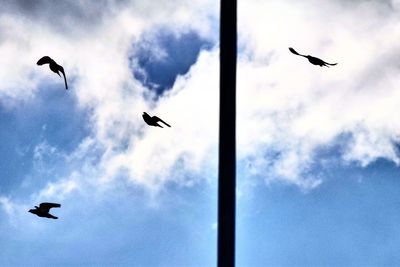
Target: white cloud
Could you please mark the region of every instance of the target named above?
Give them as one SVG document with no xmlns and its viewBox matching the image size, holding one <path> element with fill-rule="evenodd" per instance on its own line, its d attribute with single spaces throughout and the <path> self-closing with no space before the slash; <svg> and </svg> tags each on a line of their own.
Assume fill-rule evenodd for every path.
<svg viewBox="0 0 400 267">
<path fill-rule="evenodd" d="M 18 227 L 18 222 L 22 221 L 19 219 L 24 215 L 22 214 L 27 213 L 28 209 L 29 208 L 25 205 L 15 202 L 14 201 L 11 197 L 5 196 L 0 196 L 0 208 L 4 211 L 10 221 L 8 221 L 12 227 Z"/>
<path fill-rule="evenodd" d="M 397 40 L 400 36 L 399 6 L 389 10 L 382 2 L 368 1 L 356 1 L 349 4 L 352 8 L 339 1 L 321 2 L 311 0 L 299 2 L 291 1 L 239 1 L 239 30 L 241 53 L 239 58 L 238 81 L 239 146 L 243 148 L 239 153 L 239 159 L 245 159 L 250 155 L 256 155 L 257 173 L 262 174 L 269 181 L 276 179 L 299 185 L 305 188 L 311 188 L 321 183 L 321 177 L 309 177 L 308 170 L 321 159 L 316 158 L 316 150 L 333 145 L 341 135 L 346 134 L 353 138 L 339 141 L 347 142 L 342 156 L 344 161 L 359 162 L 363 167 L 380 157 L 400 163 L 392 142 L 399 141 L 400 124 L 396 118 L 397 108 L 400 98 L 398 86 L 400 80 L 398 60 L 399 56 Z M 296 57 L 287 50 L 291 46 L 305 54 L 311 54 L 322 58 L 329 62 L 334 61 L 340 62 L 335 68 L 322 68 L 311 65 L 304 58 Z"/>
<path fill-rule="evenodd" d="M 218 8 L 216 1 L 196 1 L 189 4 L 182 1 L 161 1 L 153 2 L 133 1 L 128 5 L 123 5 L 109 14 L 103 14 L 100 25 L 78 25 L 86 30 L 58 31 L 44 19 L 36 20 L 29 16 L 17 16 L 9 12 L 0 14 L 0 26 L 2 30 L 0 46 L 0 54 L 3 58 L 3 66 L 11 66 L 1 71 L 0 91 L 10 99 L 11 106 L 34 94 L 45 84 L 60 84 L 60 92 L 77 96 L 79 106 L 91 111 L 90 120 L 92 135 L 84 140 L 78 149 L 69 156 L 44 142 L 36 147 L 34 155 L 36 167 L 59 178 L 48 183 L 36 196 L 38 200 L 44 197 L 63 198 L 64 195 L 90 184 L 104 184 L 121 176 L 134 183 L 152 190 L 157 190 L 164 184 L 170 181 L 185 185 L 191 185 L 203 179 L 215 175 L 217 132 L 218 74 L 218 55 L 216 51 L 202 53 L 196 66 L 184 77 L 179 77 L 173 89 L 162 97 L 160 101 L 156 103 L 146 97 L 148 89 L 143 87 L 133 76 L 130 67 L 129 56 L 134 53 L 134 43 L 140 41 L 142 36 L 159 28 L 178 35 L 191 31 L 195 31 L 204 38 L 215 38 L 214 24 Z M 65 68 L 71 91 L 62 91 L 62 80 L 48 70 L 47 66 L 37 67 L 36 62 L 42 55 L 49 55 Z M 141 117 L 143 111 L 158 115 L 171 124 L 173 128 L 163 129 L 156 129 L 145 127 Z M 61 166 L 60 160 L 67 166 L 58 172 L 45 162 L 47 158 Z M 63 24 L 80 22 L 64 17 Z M 70 174 L 64 172 L 66 168 L 70 168 Z M 157 43 L 148 45 L 157 47 Z M 206 111 L 203 103 L 207 103 Z M 197 141 L 193 142 L 195 136 Z"/>
<path fill-rule="evenodd" d="M 353 2 L 351 10 L 338 0 L 325 3 L 314 1 L 252 1 L 239 1 L 239 38 L 240 50 L 238 64 L 238 160 L 249 162 L 248 172 L 243 175 L 264 177 L 267 182 L 281 181 L 308 189 L 316 187 L 323 181 L 323 177 L 310 175 L 309 170 L 319 160 L 315 155 L 318 149 L 331 146 L 343 133 L 351 136 L 346 142 L 343 158 L 344 162 L 358 162 L 363 166 L 381 157 L 400 163 L 391 142 L 398 139 L 400 124 L 396 117 L 397 104 L 400 100 L 399 85 L 397 42 L 400 36 L 399 10 L 396 4 L 393 9 L 382 8 L 375 2 Z M 156 191 L 169 182 L 190 186 L 202 180 L 215 178 L 217 160 L 218 86 L 218 52 L 215 47 L 210 51 L 202 51 L 197 61 L 186 75 L 179 77 L 172 88 L 156 102 L 147 96 L 147 89 L 132 77 L 129 59 L 135 42 L 139 42 L 144 34 L 161 26 L 178 35 L 192 30 L 215 41 L 215 19 L 219 10 L 215 1 L 199 1 L 189 3 L 180 1 L 135 2 L 104 16 L 98 27 L 89 27 L 87 32 L 58 33 L 42 21 L 36 24 L 28 18 L 22 19 L 6 14 L 0 15 L 0 27 L 3 31 L 0 52 L 5 66 L 12 66 L 0 72 L 0 93 L 19 99 L 34 94 L 46 82 L 64 86 L 61 80 L 46 69 L 35 66 L 36 60 L 43 55 L 50 55 L 65 66 L 72 90 L 65 93 L 75 95 L 81 107 L 91 110 L 92 135 L 83 141 L 74 153 L 65 157 L 70 165 L 71 172 L 59 181 L 49 183 L 38 195 L 52 196 L 67 194 L 89 184 L 106 185 L 121 177 L 137 185 Z M 338 65 L 329 69 L 313 66 L 303 59 L 288 53 L 289 45 L 301 52 L 318 56 L 328 61 L 339 61 Z M 141 116 L 143 111 L 159 116 L 171 124 L 172 128 L 150 128 L 144 125 Z M 162 55 L 159 44 L 154 44 L 155 49 Z"/>
<path fill-rule="evenodd" d="M 147 184 L 153 186 L 161 185 L 168 181 L 190 182 L 186 180 L 194 174 L 212 173 L 209 168 L 215 169 L 216 163 L 216 153 L 218 117 L 218 78 L 218 54 L 214 52 L 205 52 L 200 55 L 196 66 L 191 69 L 187 76 L 178 78 L 173 89 L 163 96 L 155 109 L 151 110 L 149 114 L 155 114 L 171 124 L 172 128 L 150 128 L 141 123 L 141 113 L 147 109 L 138 110 L 130 116 L 130 120 L 135 119 L 140 128 L 136 130 L 137 134 L 128 138 L 129 147 L 122 151 L 110 152 L 104 159 L 107 171 L 107 177 L 113 177 L 116 172 L 122 168 L 128 172 L 130 179 L 141 184 Z M 128 134 L 130 129 L 125 129 Z"/>
<path fill-rule="evenodd" d="M 13 214 L 13 208 L 14 210 L 12 202 L 8 199 L 10 198 L 4 197 L 0 197 L 0 203 L 5 212 L 9 215 Z"/>
</svg>

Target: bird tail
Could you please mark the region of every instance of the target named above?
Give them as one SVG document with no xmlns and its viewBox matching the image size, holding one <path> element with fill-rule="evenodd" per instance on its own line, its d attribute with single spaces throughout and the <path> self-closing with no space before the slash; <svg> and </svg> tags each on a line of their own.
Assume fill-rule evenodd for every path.
<svg viewBox="0 0 400 267">
<path fill-rule="evenodd" d="M 337 65 L 337 63 L 332 64 L 330 63 L 324 62 L 321 66 L 321 67 L 324 66 L 328 67 Z"/>
<path fill-rule="evenodd" d="M 166 126 L 171 127 L 169 124 L 162 120 L 160 121 L 166 125 Z"/>
<path fill-rule="evenodd" d="M 65 74 L 64 73 L 64 78 L 66 90 L 68 90 L 68 86 Z"/>
<path fill-rule="evenodd" d="M 66 90 L 68 90 L 68 87 L 65 73 L 64 69 L 60 66 L 60 70 L 63 75 L 64 80 L 65 84 Z M 59 73 L 58 74 L 61 76 Z"/>
</svg>

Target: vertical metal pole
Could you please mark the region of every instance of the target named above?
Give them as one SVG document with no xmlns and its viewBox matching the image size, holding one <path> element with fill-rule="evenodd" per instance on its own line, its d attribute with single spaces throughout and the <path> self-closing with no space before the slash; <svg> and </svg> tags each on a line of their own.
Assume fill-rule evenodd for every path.
<svg viewBox="0 0 400 267">
<path fill-rule="evenodd" d="M 218 267 L 233 267 L 235 263 L 235 213 L 236 199 L 235 195 L 236 191 L 236 92 L 236 64 L 237 42 L 237 0 L 221 0 L 220 13 L 220 94 L 219 144 L 219 172 L 218 195 Z"/>
</svg>

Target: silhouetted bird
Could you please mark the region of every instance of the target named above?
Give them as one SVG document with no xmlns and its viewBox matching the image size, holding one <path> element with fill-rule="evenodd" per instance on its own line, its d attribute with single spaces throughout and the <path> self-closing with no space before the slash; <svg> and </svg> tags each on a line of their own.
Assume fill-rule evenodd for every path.
<svg viewBox="0 0 400 267">
<path fill-rule="evenodd" d="M 164 128 L 162 126 L 158 124 L 158 122 L 162 122 L 163 123 L 169 127 L 171 127 L 170 125 L 165 122 L 161 119 L 156 116 L 151 116 L 149 115 L 145 112 L 144 111 L 142 116 L 144 120 L 148 125 L 158 127 Z"/>
<path fill-rule="evenodd" d="M 52 59 L 48 56 L 45 56 L 38 60 L 37 65 L 40 65 L 49 64 L 49 68 L 55 73 L 59 75 L 61 78 L 60 72 L 62 73 L 64 77 L 65 85 L 66 89 L 68 89 L 68 87 L 65 73 L 63 67 L 59 65 Z"/>
<path fill-rule="evenodd" d="M 320 67 L 324 66 L 329 67 L 330 64 L 332 66 L 337 65 L 337 63 L 331 64 L 332 63 L 328 63 L 318 58 L 308 55 L 304 55 L 297 53 L 294 49 L 290 47 L 289 49 L 293 54 L 307 58 L 310 63 L 314 65 L 319 65 Z"/>
<path fill-rule="evenodd" d="M 31 209 L 28 211 L 40 217 L 52 218 L 53 219 L 58 219 L 58 217 L 56 217 L 50 214 L 49 211 L 51 208 L 58 207 L 56 208 L 61 207 L 61 205 L 56 203 L 42 203 L 38 206 L 40 207 L 35 206 L 35 209 Z"/>
</svg>

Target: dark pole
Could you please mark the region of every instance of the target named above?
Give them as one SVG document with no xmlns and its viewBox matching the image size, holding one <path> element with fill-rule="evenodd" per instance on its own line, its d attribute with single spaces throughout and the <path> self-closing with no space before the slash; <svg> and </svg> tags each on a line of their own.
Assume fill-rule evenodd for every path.
<svg viewBox="0 0 400 267">
<path fill-rule="evenodd" d="M 219 131 L 219 173 L 218 196 L 218 267 L 233 267 L 235 263 L 235 208 L 236 200 L 235 196 L 236 190 L 236 125 L 236 64 L 237 42 L 237 0 L 221 0 L 220 35 L 220 108 Z"/>
</svg>

